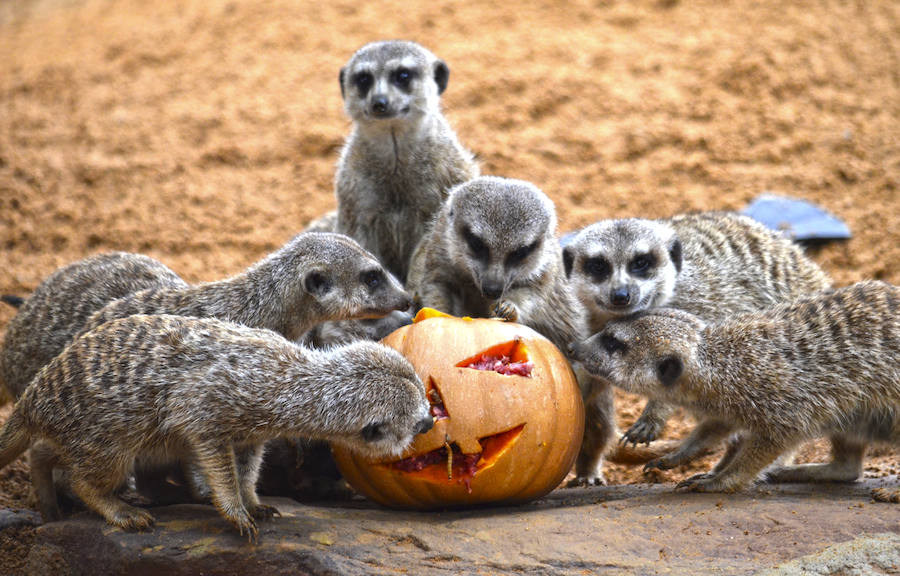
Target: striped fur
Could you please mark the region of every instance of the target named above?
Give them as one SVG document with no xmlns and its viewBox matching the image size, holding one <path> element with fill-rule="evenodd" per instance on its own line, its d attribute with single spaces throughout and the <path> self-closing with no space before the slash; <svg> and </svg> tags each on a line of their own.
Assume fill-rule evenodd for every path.
<svg viewBox="0 0 900 576">
<path fill-rule="evenodd" d="M 708 324 L 693 314 L 673 309 L 654 310 L 636 318 L 612 321 L 601 332 L 576 347 L 576 353 L 588 370 L 627 390 L 686 407 L 705 422 L 721 422 L 723 434 L 741 430 L 741 442 L 730 450 L 712 473 L 689 481 L 683 487 L 713 491 L 731 491 L 743 488 L 780 455 L 809 439 L 831 437 L 835 459 L 829 464 L 777 467 L 766 473 L 774 481 L 850 481 L 861 475 L 864 449 L 869 442 L 887 442 L 900 446 L 900 288 L 881 282 L 869 281 L 780 304 L 766 311 L 742 314 Z M 669 464 L 680 465 L 677 453 Z M 690 452 L 690 438 L 682 449 Z"/>
<path fill-rule="evenodd" d="M 341 442 L 374 458 L 398 454 L 409 444 L 414 434 L 431 422 L 422 384 L 409 363 L 400 354 L 379 344 L 362 342 L 327 351 L 313 351 L 289 342 L 276 333 L 215 320 L 164 315 L 156 316 L 137 315 L 108 322 L 82 335 L 42 369 L 22 395 L 0 435 L 0 465 L 6 465 L 33 441 L 41 457 L 31 465 L 33 478 L 38 484 L 49 481 L 53 465 L 67 469 L 73 491 L 91 508 L 119 527 L 141 529 L 153 523 L 150 514 L 127 505 L 113 495 L 138 458 L 161 463 L 187 459 L 202 471 L 219 512 L 243 532 L 256 536 L 255 517 L 270 515 L 274 510 L 260 505 L 254 489 L 265 440 L 292 435 Z M 53 486 L 37 485 L 38 494 Z"/>
</svg>

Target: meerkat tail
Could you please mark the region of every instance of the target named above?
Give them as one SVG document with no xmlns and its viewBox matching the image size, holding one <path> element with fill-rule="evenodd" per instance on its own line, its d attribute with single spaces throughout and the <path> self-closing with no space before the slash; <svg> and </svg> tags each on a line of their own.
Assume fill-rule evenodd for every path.
<svg viewBox="0 0 900 576">
<path fill-rule="evenodd" d="M 29 448 L 31 439 L 23 418 L 21 414 L 18 410 L 14 410 L 12 414 L 0 432 L 0 470 L 8 465 Z"/>
<path fill-rule="evenodd" d="M 633 465 L 643 464 L 661 457 L 669 453 L 678 448 L 680 442 L 675 440 L 663 440 L 656 441 L 649 445 L 636 445 L 618 444 L 608 453 L 606 457 L 608 461 L 616 464 Z"/>
<path fill-rule="evenodd" d="M 11 306 L 16 308 L 20 308 L 25 301 L 25 299 L 21 297 L 14 295 L 4 294 L 0 296 L 0 301 L 1 301 Z"/>
</svg>

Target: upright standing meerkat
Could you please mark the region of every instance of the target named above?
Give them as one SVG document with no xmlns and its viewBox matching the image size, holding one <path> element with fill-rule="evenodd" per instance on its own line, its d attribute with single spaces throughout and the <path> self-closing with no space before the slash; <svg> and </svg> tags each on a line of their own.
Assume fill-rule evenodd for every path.
<svg viewBox="0 0 900 576">
<path fill-rule="evenodd" d="M 337 216 L 335 231 L 349 235 L 374 254 L 400 281 L 405 283 L 413 251 L 453 186 L 479 175 L 471 153 L 462 147 L 440 110 L 440 96 L 448 85 L 449 67 L 428 50 L 413 42 L 384 41 L 367 44 L 357 51 L 340 71 L 339 79 L 346 112 L 353 121 L 353 129 L 342 150 L 336 173 Z"/>
<path fill-rule="evenodd" d="M 58 269 L 43 281 L 23 303 L 8 325 L 0 354 L 0 381 L 11 397 L 18 398 L 40 369 L 62 351 L 84 324 L 88 317 L 111 301 L 140 290 L 167 287 L 182 288 L 188 286 L 178 275 L 160 262 L 143 255 L 117 252 L 93 256 Z"/>
<path fill-rule="evenodd" d="M 289 342 L 276 333 L 216 320 L 164 315 L 137 315 L 108 322 L 74 340 L 61 354 L 43 368 L 22 395 L 0 435 L 0 469 L 37 441 L 52 447 L 54 458 L 34 463 L 32 471 L 43 490 L 52 492 L 51 468 L 57 463 L 69 470 L 72 488 L 84 502 L 111 524 L 127 529 L 143 529 L 154 523 L 150 513 L 128 505 L 114 495 L 137 457 L 165 462 L 182 457 L 199 466 L 211 490 L 213 502 L 222 515 L 253 539 L 258 530 L 254 518 L 268 517 L 278 511 L 260 503 L 254 490 L 265 440 L 291 435 L 341 442 L 374 458 L 399 454 L 417 433 L 431 429 L 432 422 L 423 386 L 411 365 L 397 352 L 377 343 L 361 342 L 327 351 L 314 351 Z"/>
<path fill-rule="evenodd" d="M 705 419 L 729 423 L 731 429 L 743 431 L 739 444 L 709 474 L 696 476 L 680 484 L 681 488 L 705 491 L 736 491 L 750 484 L 774 459 L 805 441 L 830 436 L 834 447 L 832 463 L 776 468 L 769 475 L 777 481 L 851 481 L 860 476 L 865 448 L 870 442 L 888 442 L 900 447 L 900 288 L 881 282 L 869 281 L 780 304 L 767 311 L 741 314 L 709 324 L 693 314 L 671 309 L 649 312 L 636 318 L 612 321 L 599 333 L 573 348 L 588 370 L 625 389 L 683 406 Z M 875 497 L 900 502 L 900 489 L 878 493 Z"/>
<path fill-rule="evenodd" d="M 831 287 L 829 277 L 794 243 L 747 217 L 725 211 L 682 215 L 660 220 L 628 219 L 603 221 L 584 228 L 564 250 L 565 268 L 575 294 L 586 310 L 589 334 L 597 332 L 609 321 L 664 306 L 686 310 L 710 322 L 735 314 L 759 310 Z M 611 445 L 613 426 L 592 423 L 590 413 L 599 418 L 612 418 L 614 414 L 592 406 L 612 406 L 610 388 L 599 379 L 586 400 L 589 416 L 583 447 L 576 464 L 576 483 L 593 483 L 600 475 L 603 453 Z M 673 409 L 659 400 L 651 399 L 638 421 L 625 433 L 623 440 L 636 444 L 657 439 Z M 720 423 L 711 421 L 701 424 L 696 433 L 711 435 L 711 441 L 725 428 Z M 665 460 L 650 463 L 650 467 L 665 467 Z"/>
<path fill-rule="evenodd" d="M 499 316 L 530 326 L 564 350 L 572 340 L 584 335 L 583 318 L 564 275 L 560 248 L 556 236 L 556 214 L 552 201 L 534 185 L 523 181 L 483 175 L 453 188 L 447 201 L 437 216 L 430 231 L 417 249 L 410 271 L 408 287 L 420 305 L 435 308 L 454 315 L 480 317 Z"/>
</svg>

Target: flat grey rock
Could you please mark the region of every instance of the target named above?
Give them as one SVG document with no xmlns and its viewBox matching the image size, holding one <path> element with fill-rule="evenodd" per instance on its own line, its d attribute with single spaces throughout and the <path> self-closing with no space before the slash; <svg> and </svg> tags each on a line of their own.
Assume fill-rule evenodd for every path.
<svg viewBox="0 0 900 576">
<path fill-rule="evenodd" d="M 182 505 L 154 508 L 157 524 L 152 531 L 131 534 L 109 526 L 92 513 L 78 513 L 63 521 L 37 527 L 28 557 L 28 572 L 78 575 L 125 574 L 311 574 L 315 575 L 396 574 L 436 575 L 481 573 L 554 575 L 597 574 L 751 574 L 868 534 L 900 535 L 900 506 L 871 501 L 869 490 L 886 482 L 882 479 L 843 485 L 800 485 L 764 486 L 736 495 L 675 493 L 670 485 L 639 485 L 560 489 L 535 502 L 521 506 L 438 512 L 393 511 L 360 500 L 331 507 L 303 505 L 287 499 L 265 499 L 279 508 L 284 516 L 261 524 L 259 545 L 248 544 L 210 506 Z"/>
</svg>

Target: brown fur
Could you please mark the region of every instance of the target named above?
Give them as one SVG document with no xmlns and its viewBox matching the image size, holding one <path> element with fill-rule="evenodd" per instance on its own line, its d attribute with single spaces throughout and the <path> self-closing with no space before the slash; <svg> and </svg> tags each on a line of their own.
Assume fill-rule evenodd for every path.
<svg viewBox="0 0 900 576">
<path fill-rule="evenodd" d="M 450 68 L 429 51 L 414 42 L 387 41 L 368 44 L 357 51 L 339 73 L 346 113 L 352 118 L 354 125 L 342 151 L 336 174 L 337 220 L 335 230 L 353 237 L 365 248 L 369 250 L 402 282 L 406 281 L 412 253 L 452 187 L 477 175 L 478 170 L 471 153 L 462 147 L 440 110 L 440 97 L 447 85 Z M 408 80 L 401 80 L 400 72 L 408 73 Z"/>
<path fill-rule="evenodd" d="M 391 349 L 375 343 L 358 343 L 324 352 L 309 350 L 288 341 L 276 333 L 210 319 L 136 315 L 106 323 L 76 339 L 65 351 L 44 367 L 23 394 L 0 434 L 0 469 L 37 441 L 42 458 L 31 466 L 39 489 L 52 491 L 50 480 L 53 465 L 68 469 L 73 490 L 93 510 L 118 527 L 141 530 L 154 522 L 150 513 L 127 505 L 113 494 L 138 457 L 146 461 L 190 460 L 202 471 L 219 512 L 242 532 L 257 536 L 255 517 L 267 517 L 277 511 L 259 503 L 255 488 L 264 441 L 278 437 L 297 436 L 340 442 L 373 457 L 397 455 L 411 442 L 413 435 L 432 426 L 423 386 L 408 361 Z"/>
<path fill-rule="evenodd" d="M 83 326 L 88 317 L 111 301 L 140 290 L 165 287 L 183 288 L 187 285 L 178 275 L 161 263 L 144 255 L 117 252 L 90 257 L 60 268 L 43 281 L 23 304 L 8 325 L 0 355 L 0 382 L 13 399 L 18 398 L 40 369 L 61 352 Z"/>
<path fill-rule="evenodd" d="M 740 440 L 710 474 L 691 478 L 680 485 L 691 490 L 728 491 L 743 489 L 782 453 L 791 451 L 802 442 L 824 436 L 833 439 L 834 458 L 830 464 L 775 467 L 768 476 L 775 481 L 850 481 L 861 475 L 863 452 L 870 441 L 900 444 L 900 288 L 873 281 L 798 299 L 763 312 L 742 314 L 710 324 L 684 311 L 665 309 L 610 323 L 599 333 L 573 348 L 588 370 L 625 389 L 688 408 L 706 423 L 717 423 L 720 434 L 741 431 Z M 682 450 L 691 451 L 689 440 Z"/>
<path fill-rule="evenodd" d="M 747 217 L 725 212 L 710 212 L 677 216 L 660 220 L 629 219 L 602 221 L 583 229 L 564 250 L 564 258 L 573 289 L 586 311 L 590 334 L 601 330 L 608 321 L 664 306 L 686 310 L 710 322 L 736 314 L 761 310 L 830 287 L 830 281 L 826 274 L 793 243 Z M 612 406 L 612 390 L 599 379 L 584 398 L 589 410 L 583 447 L 576 464 L 576 483 L 593 483 L 601 476 L 602 456 L 610 447 L 615 433 Z M 652 398 L 641 416 L 622 438 L 633 444 L 650 442 L 658 437 L 671 414 L 672 407 Z M 711 423 L 694 431 L 693 440 L 709 433 L 709 442 L 694 444 L 699 455 L 718 439 L 718 425 Z M 649 465 L 663 467 L 666 461 L 655 461 Z"/>
</svg>

